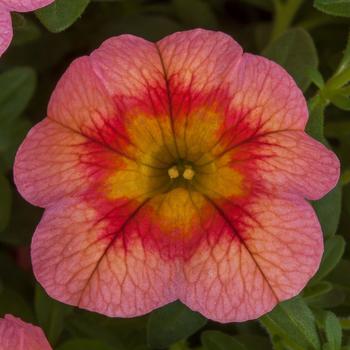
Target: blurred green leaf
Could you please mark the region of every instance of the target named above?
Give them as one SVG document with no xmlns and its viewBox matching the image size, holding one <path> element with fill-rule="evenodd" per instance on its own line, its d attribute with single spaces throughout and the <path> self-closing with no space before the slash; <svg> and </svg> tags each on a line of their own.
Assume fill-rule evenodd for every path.
<svg viewBox="0 0 350 350">
<path fill-rule="evenodd" d="M 324 252 L 320 266 L 319 270 L 312 280 L 312 284 L 321 280 L 331 272 L 336 266 L 338 264 L 344 253 L 345 247 L 345 239 L 341 236 L 337 235 L 327 239 L 325 243 Z"/>
<path fill-rule="evenodd" d="M 346 330 L 350 330 L 350 319 L 341 319 L 339 320 L 341 325 L 342 329 Z"/>
<path fill-rule="evenodd" d="M 177 301 L 163 307 L 152 312 L 149 318 L 147 330 L 148 342 L 151 347 L 158 348 L 164 348 L 180 340 L 185 339 L 196 332 L 206 324 L 207 319 L 202 316 L 198 313 L 192 311 L 184 305 Z"/>
<path fill-rule="evenodd" d="M 310 68 L 308 71 L 308 74 L 310 78 L 312 83 L 313 83 L 320 89 L 324 87 L 325 83 L 322 75 L 319 71 L 319 70 L 314 68 Z"/>
<path fill-rule="evenodd" d="M 222 332 L 218 331 L 206 331 L 201 334 L 201 339 L 203 346 L 204 344 L 204 349 L 209 350 L 224 350 L 228 349 L 233 350 L 246 350 L 245 346 L 238 341 L 233 337 Z"/>
<path fill-rule="evenodd" d="M 303 28 L 297 28 L 293 29 L 290 29 L 274 41 L 261 53 L 268 58 L 282 65 L 293 77 L 300 88 L 304 91 L 307 89 L 311 82 L 311 78 L 308 71 L 317 69 L 318 63 L 318 58 L 316 49 L 312 37 Z"/>
<path fill-rule="evenodd" d="M 320 341 L 316 327 L 315 319 L 311 311 L 306 304 L 299 296 L 295 298 L 278 304 L 272 312 L 259 319 L 263 325 L 272 336 L 279 335 L 288 343 L 293 345 L 298 349 L 313 349 L 320 350 L 321 348 Z"/>
<path fill-rule="evenodd" d="M 209 4 L 203 0 L 190 0 L 192 1 L 184 0 L 172 0 L 174 11 L 179 19 L 185 24 L 194 27 L 212 28 L 217 26 L 217 20 Z"/>
<path fill-rule="evenodd" d="M 2 289 L 0 293 L 0 317 L 6 314 L 11 314 L 15 316 L 19 317 L 25 321 L 33 323 L 34 321 L 34 316 L 31 308 L 26 300 L 16 291 L 10 288 L 6 287 L 7 288 Z"/>
<path fill-rule="evenodd" d="M 31 289 L 32 283 L 32 275 L 26 271 L 22 270 L 18 265 L 14 256 L 8 252 L 0 252 L 0 273 L 1 279 L 8 289 L 10 288 L 19 292 L 24 293 Z M 8 272 L 11 271 L 11 273 Z"/>
<path fill-rule="evenodd" d="M 78 339 L 71 339 L 66 342 L 55 349 L 58 350 L 118 350 L 118 348 L 109 346 L 98 340 L 84 339 L 76 338 Z"/>
<path fill-rule="evenodd" d="M 326 337 L 328 341 L 330 350 L 339 350 L 341 349 L 342 337 L 342 331 L 340 323 L 338 319 L 335 314 L 331 312 L 327 312 L 327 315 L 325 321 L 325 329 Z"/>
<path fill-rule="evenodd" d="M 331 15 L 338 16 L 350 17 L 350 0 L 315 0 L 314 2 L 314 6 L 319 10 L 326 13 Z"/>
<path fill-rule="evenodd" d="M 316 296 L 308 298 L 305 298 L 305 301 L 312 307 L 322 308 L 324 309 L 329 308 L 333 308 L 339 306 L 345 302 L 346 298 L 346 292 L 341 287 L 332 284 L 332 289 L 330 290 L 326 293 L 320 294 Z M 323 280 L 322 283 L 324 282 Z M 312 288 L 314 287 L 313 285 Z"/>
<path fill-rule="evenodd" d="M 273 0 L 240 0 L 246 3 L 257 7 L 264 10 L 268 11 L 272 11 L 274 7 L 273 4 Z"/>
<path fill-rule="evenodd" d="M 9 221 L 10 217 L 11 207 L 12 201 L 12 197 L 10 185 L 6 177 L 0 173 L 0 233 L 6 227 Z"/>
<path fill-rule="evenodd" d="M 312 203 L 320 222 L 324 236 L 326 237 L 330 237 L 335 234 L 338 226 L 341 210 L 341 185 L 339 182 L 336 187 L 321 199 Z"/>
<path fill-rule="evenodd" d="M 350 279 L 348 278 L 344 278 L 350 276 L 350 260 L 342 258 L 340 261 L 337 265 L 335 269 L 331 272 L 327 279 L 328 279 L 332 282 L 337 284 L 341 286 L 346 286 L 344 287 L 350 288 Z"/>
<path fill-rule="evenodd" d="M 250 332 L 246 334 L 241 334 L 235 335 L 235 339 L 245 346 L 244 347 L 248 350 L 257 350 L 255 349 L 264 350 L 271 350 L 271 344 L 269 338 L 265 336 L 255 334 L 255 332 Z"/>
<path fill-rule="evenodd" d="M 18 147 L 23 140 L 32 125 L 29 120 L 20 117 L 5 128 L 0 128 L 0 169 L 2 168 L 6 171 L 12 168 L 13 163 Z"/>
<path fill-rule="evenodd" d="M 345 49 L 343 53 L 343 56 L 341 62 L 340 62 L 338 71 L 340 72 L 347 68 L 349 66 L 350 62 L 350 34 L 349 32 Z"/>
<path fill-rule="evenodd" d="M 0 74 L 0 129 L 6 127 L 13 121 L 23 112 L 31 98 L 35 90 L 36 84 L 36 74 L 33 69 L 26 67 L 17 67 Z"/>
<path fill-rule="evenodd" d="M 54 33 L 60 32 L 66 29 L 72 25 L 83 13 L 91 0 L 57 0 L 50 5 L 36 11 L 36 15 L 44 26 L 50 31 Z"/>
<path fill-rule="evenodd" d="M 13 24 L 14 36 L 12 43 L 14 45 L 23 45 L 35 40 L 39 38 L 41 34 L 40 29 L 37 24 L 25 16 L 21 14 L 17 13 L 12 13 L 12 20 Z"/>
<path fill-rule="evenodd" d="M 332 289 L 332 285 L 330 282 L 324 281 L 320 281 L 309 285 L 304 289 L 303 294 L 303 299 L 307 301 L 311 300 L 327 293 Z"/>
<path fill-rule="evenodd" d="M 140 317 L 128 319 L 109 318 L 101 315 L 81 310 L 74 310 L 76 311 L 68 316 L 65 323 L 71 334 L 80 338 L 89 338 L 99 340 L 117 348 L 117 349 L 130 350 L 143 350 L 143 345 L 146 344 L 146 317 Z"/>
<path fill-rule="evenodd" d="M 12 212 L 16 212 L 16 215 L 12 215 L 8 224 L 4 231 L 0 235 L 0 242 L 1 242 L 13 245 L 29 245 L 34 231 L 39 221 L 42 214 L 42 209 L 34 206 L 28 203 L 19 195 L 17 191 L 13 191 L 12 208 Z"/>
<path fill-rule="evenodd" d="M 62 331 L 64 327 L 64 321 L 66 316 L 71 312 L 71 308 L 50 298 L 42 288 L 37 284 L 35 292 L 35 307 L 36 315 L 40 325 L 44 330 L 51 344 L 56 344 Z"/>
<path fill-rule="evenodd" d="M 350 99 L 348 95 L 346 95 L 342 94 L 340 90 L 339 90 L 334 93 L 328 96 L 333 104 L 338 108 L 345 111 L 350 111 Z"/>
</svg>

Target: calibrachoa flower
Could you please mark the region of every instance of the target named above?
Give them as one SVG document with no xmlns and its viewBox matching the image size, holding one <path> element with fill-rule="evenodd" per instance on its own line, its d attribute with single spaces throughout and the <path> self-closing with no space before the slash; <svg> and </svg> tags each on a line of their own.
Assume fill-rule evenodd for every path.
<svg viewBox="0 0 350 350">
<path fill-rule="evenodd" d="M 10 12 L 14 11 L 17 12 L 29 12 L 47 6 L 55 0 L 0 0 L 0 57 L 6 50 L 10 44 L 13 34 Z"/>
<path fill-rule="evenodd" d="M 52 350 L 41 328 L 25 322 L 11 315 L 5 315 L 4 319 L 0 319 L 0 350 Z"/>
<path fill-rule="evenodd" d="M 154 44 L 138 37 L 125 35 L 109 39 L 90 55 L 75 60 L 60 81 L 51 99 L 46 118 L 31 130 L 18 152 L 15 165 L 15 180 L 19 190 L 29 202 L 47 208 L 32 241 L 32 258 L 35 275 L 50 295 L 60 301 L 111 316 L 131 317 L 143 314 L 177 299 L 211 319 L 226 322 L 256 318 L 270 310 L 279 302 L 298 294 L 318 268 L 323 249 L 321 228 L 312 207 L 305 199 L 319 199 L 336 185 L 339 174 L 339 164 L 335 155 L 303 132 L 308 116 L 305 99 L 291 77 L 278 65 L 262 57 L 242 53 L 242 49 L 231 37 L 219 32 L 194 30 L 171 35 Z"/>
</svg>

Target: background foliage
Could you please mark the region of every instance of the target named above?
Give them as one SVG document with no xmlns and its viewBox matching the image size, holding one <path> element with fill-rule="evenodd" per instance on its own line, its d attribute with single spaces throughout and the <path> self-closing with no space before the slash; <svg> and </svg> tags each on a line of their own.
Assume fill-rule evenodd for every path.
<svg viewBox="0 0 350 350">
<path fill-rule="evenodd" d="M 186 350 L 251 350 L 260 349 L 331 350 L 350 349 L 350 251 L 346 244 L 350 231 L 350 45 L 349 40 L 350 0 L 128 0 L 56 0 L 54 4 L 33 14 L 13 14 L 15 36 L 11 47 L 0 61 L 0 315 L 11 313 L 41 326 L 56 350 L 136 350 L 157 349 Z M 11 169 L 16 149 L 30 127 L 44 117 L 49 97 L 58 79 L 73 59 L 90 52 L 109 36 L 125 33 L 132 33 L 154 41 L 172 32 L 200 26 L 223 31 L 234 36 L 247 51 L 261 54 L 278 62 L 290 72 L 309 100 L 310 116 L 307 132 L 334 149 L 342 161 L 342 177 L 338 186 L 322 200 L 314 204 L 323 228 L 325 239 L 325 251 L 320 270 L 299 296 L 276 307 L 273 311 L 256 321 L 223 325 L 209 321 L 177 302 L 155 311 L 148 316 L 132 319 L 112 319 L 66 306 L 50 299 L 35 282 L 30 266 L 29 247 L 32 234 L 42 212 L 21 199 L 13 184 Z"/>
</svg>

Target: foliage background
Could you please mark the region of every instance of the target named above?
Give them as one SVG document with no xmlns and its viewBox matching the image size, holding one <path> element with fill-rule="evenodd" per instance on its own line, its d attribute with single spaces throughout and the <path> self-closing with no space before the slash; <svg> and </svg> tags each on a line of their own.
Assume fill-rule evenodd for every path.
<svg viewBox="0 0 350 350">
<path fill-rule="evenodd" d="M 349 239 L 350 215 L 350 55 L 349 33 L 350 0 L 114 0 L 56 0 L 54 4 L 33 14 L 13 14 L 15 34 L 11 47 L 0 60 L 0 316 L 11 313 L 42 327 L 54 348 L 60 350 L 133 350 L 160 349 L 183 350 L 190 349 L 217 350 L 296 349 L 329 350 L 350 349 L 350 251 L 345 242 Z M 310 112 L 309 133 L 334 149 L 342 161 L 342 177 L 338 187 L 320 201 L 314 204 L 323 228 L 325 239 L 325 252 L 320 270 L 299 296 L 278 306 L 269 314 L 256 321 L 223 325 L 209 321 L 177 302 L 143 317 L 132 319 L 112 319 L 66 306 L 50 299 L 36 283 L 30 268 L 29 243 L 43 210 L 30 206 L 17 193 L 12 181 L 12 164 L 17 147 L 30 127 L 44 117 L 49 97 L 57 81 L 73 59 L 90 52 L 108 37 L 124 33 L 132 33 L 151 40 L 157 40 L 170 33 L 196 27 L 201 27 L 223 31 L 232 35 L 247 51 L 262 54 L 280 63 L 291 73 L 308 98 Z"/>
</svg>

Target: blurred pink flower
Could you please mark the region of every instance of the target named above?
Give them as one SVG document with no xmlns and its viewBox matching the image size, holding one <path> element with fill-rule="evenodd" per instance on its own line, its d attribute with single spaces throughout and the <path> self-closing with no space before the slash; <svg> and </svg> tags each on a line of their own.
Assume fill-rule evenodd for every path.
<svg viewBox="0 0 350 350">
<path fill-rule="evenodd" d="M 0 0 L 0 58 L 6 50 L 10 44 L 13 34 L 11 18 L 10 12 L 14 11 L 17 12 L 29 12 L 46 6 L 52 3 L 55 0 Z"/>
<path fill-rule="evenodd" d="M 0 350 L 52 350 L 52 349 L 45 336 L 41 328 L 28 323 L 22 321 L 22 320 L 11 315 L 5 315 L 4 319 L 0 319 Z"/>
</svg>

